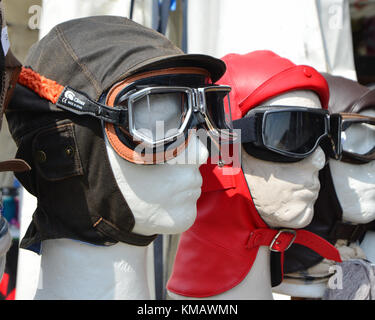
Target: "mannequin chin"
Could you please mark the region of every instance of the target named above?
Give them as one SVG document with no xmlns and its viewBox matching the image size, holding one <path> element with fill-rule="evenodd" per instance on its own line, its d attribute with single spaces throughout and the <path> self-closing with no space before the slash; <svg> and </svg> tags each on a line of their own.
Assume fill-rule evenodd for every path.
<svg viewBox="0 0 375 320">
<path fill-rule="evenodd" d="M 133 232 L 144 235 L 163 234 L 171 234 L 180 233 L 186 230 L 194 223 L 197 211 L 196 207 L 196 203 L 201 193 L 202 178 L 198 167 L 208 159 L 208 151 L 196 136 L 193 136 L 190 141 L 187 150 L 175 158 L 173 162 L 159 165 L 137 165 L 124 160 L 115 152 L 106 140 L 106 145 L 109 158 L 114 175 L 119 187 L 127 202 L 135 218 L 135 224 Z M 197 163 L 193 164 L 183 164 L 187 158 L 187 151 L 190 159 L 192 153 L 197 155 Z"/>
<path fill-rule="evenodd" d="M 324 167 L 325 161 L 325 154 L 319 146 L 312 155 L 300 161 L 292 163 L 278 163 L 257 159 L 249 155 L 244 150 L 242 153 L 242 167 L 255 205 L 262 219 L 271 227 L 298 228 L 302 228 L 309 224 L 313 217 L 313 207 L 318 195 L 320 188 L 318 173 Z M 302 90 L 288 93 L 266 101 L 261 105 L 271 105 L 304 106 L 312 108 L 321 108 L 319 97 L 312 92 Z"/>
<path fill-rule="evenodd" d="M 254 158 L 246 154 L 243 158 L 242 164 L 246 179 L 255 205 L 262 219 L 271 227 L 302 228 L 309 224 L 312 219 L 314 211 L 314 204 L 318 196 L 320 185 L 318 177 L 318 172 L 323 168 L 325 161 L 324 151 L 319 147 L 310 157 L 292 165 L 287 163 L 282 163 L 276 164 Z"/>
<path fill-rule="evenodd" d="M 320 186 L 317 172 L 325 165 L 325 155 L 319 147 L 312 155 L 301 161 L 293 163 L 279 163 L 260 160 L 248 155 L 244 150 L 241 155 L 243 171 L 256 208 L 264 221 L 272 227 L 297 228 L 302 228 L 310 222 L 313 216 L 313 206 L 319 192 Z M 270 252 L 268 247 L 260 246 L 255 262 L 250 271 L 241 283 L 235 287 L 221 294 L 204 299 L 264 299 L 273 300 L 270 274 Z M 320 100 L 316 94 L 310 91 L 299 90 L 280 95 L 261 104 L 264 105 L 304 106 L 314 108 L 321 108 Z M 191 299 L 191 297 L 186 297 L 169 292 L 170 296 L 174 299 Z"/>
</svg>

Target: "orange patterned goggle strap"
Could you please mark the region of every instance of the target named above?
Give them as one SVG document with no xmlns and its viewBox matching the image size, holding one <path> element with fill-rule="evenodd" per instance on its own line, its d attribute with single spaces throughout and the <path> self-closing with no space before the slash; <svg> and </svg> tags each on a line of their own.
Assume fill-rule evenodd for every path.
<svg viewBox="0 0 375 320">
<path fill-rule="evenodd" d="M 65 87 L 61 85 L 54 81 L 49 79 L 41 75 L 29 68 L 22 67 L 22 69 L 18 79 L 18 83 L 28 88 L 38 94 L 42 98 L 50 101 L 56 105 L 56 103 L 64 88 Z"/>
</svg>

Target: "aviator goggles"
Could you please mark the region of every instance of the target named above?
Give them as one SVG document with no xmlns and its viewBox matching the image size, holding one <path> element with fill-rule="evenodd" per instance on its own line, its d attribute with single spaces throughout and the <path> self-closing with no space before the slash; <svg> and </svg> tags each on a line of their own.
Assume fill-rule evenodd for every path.
<svg viewBox="0 0 375 320">
<path fill-rule="evenodd" d="M 341 119 L 341 134 L 342 156 L 341 161 L 357 164 L 367 163 L 375 159 L 375 117 L 371 117 L 359 114 L 349 113 L 340 113 Z"/>
<path fill-rule="evenodd" d="M 303 107 L 269 106 L 263 106 L 252 109 L 244 118 L 233 121 L 233 129 L 241 129 L 241 141 L 246 152 L 251 155 L 262 160 L 280 162 L 293 162 L 301 160 L 307 157 L 313 153 L 320 144 L 324 151 L 332 158 L 339 159 L 341 155 L 341 139 L 339 139 L 341 133 L 340 120 L 341 116 L 337 114 L 331 116 L 327 110 Z"/>
<path fill-rule="evenodd" d="M 92 116 L 102 121 L 109 141 L 119 155 L 128 160 L 135 163 L 146 164 L 162 163 L 176 156 L 185 149 L 189 138 L 189 129 L 198 128 L 204 128 L 210 137 L 230 138 L 230 117 L 226 116 L 225 109 L 229 109 L 230 115 L 229 94 L 231 88 L 226 86 L 210 84 L 207 71 L 199 68 L 172 68 L 161 70 L 151 71 L 136 75 L 116 84 L 96 102 L 86 95 L 68 86 L 60 86 L 55 99 L 49 99 L 58 107 L 76 114 Z M 19 82 L 30 88 L 29 81 L 22 81 L 25 75 L 42 77 L 29 69 L 23 68 Z M 46 82 L 44 77 L 43 82 L 45 87 Z"/>
</svg>

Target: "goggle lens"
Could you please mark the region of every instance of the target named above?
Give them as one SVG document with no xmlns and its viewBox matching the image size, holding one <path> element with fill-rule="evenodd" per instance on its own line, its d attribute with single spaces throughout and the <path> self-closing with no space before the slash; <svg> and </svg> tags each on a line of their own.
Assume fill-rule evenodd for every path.
<svg viewBox="0 0 375 320">
<path fill-rule="evenodd" d="M 322 114 L 312 113 L 301 111 L 281 111 L 279 112 L 272 112 L 265 115 L 263 131 L 263 135 L 264 145 L 273 150 L 302 155 L 312 152 L 318 144 L 320 138 L 327 133 L 326 122 L 326 116 Z"/>
<path fill-rule="evenodd" d="M 170 93 L 154 93 L 148 94 L 134 101 L 132 106 L 133 116 L 133 128 L 140 136 L 145 138 L 146 140 L 155 142 L 169 139 L 179 134 L 179 130 L 183 127 L 188 111 L 188 98 L 186 93 L 182 92 L 172 92 Z"/>
<path fill-rule="evenodd" d="M 207 111 L 207 115 L 209 119 L 216 129 L 227 129 L 232 128 L 232 121 L 229 96 L 229 91 L 222 91 L 218 90 L 212 91 L 208 90 L 205 92 L 205 96 Z"/>
<path fill-rule="evenodd" d="M 341 137 L 342 146 L 344 151 L 348 153 L 353 153 L 359 155 L 366 155 L 374 152 L 375 140 L 375 124 L 357 122 L 353 122 L 347 124 L 342 132 Z"/>
</svg>

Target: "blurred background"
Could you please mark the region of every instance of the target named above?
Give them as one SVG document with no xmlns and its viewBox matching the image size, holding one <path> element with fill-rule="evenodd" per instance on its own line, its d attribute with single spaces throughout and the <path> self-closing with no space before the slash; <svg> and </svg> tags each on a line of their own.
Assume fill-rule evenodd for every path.
<svg viewBox="0 0 375 320">
<path fill-rule="evenodd" d="M 255 50 L 268 49 L 299 64 L 309 64 L 319 71 L 347 77 L 368 86 L 375 85 L 375 0 L 251 0 L 64 0 L 2 0 L 12 50 L 15 56 L 23 63 L 31 46 L 50 31 L 52 27 L 61 22 L 79 17 L 101 15 L 117 15 L 124 16 L 164 34 L 185 52 L 208 54 L 220 58 L 229 53 L 245 53 Z M 3 213 L 10 223 L 14 242 L 7 258 L 6 273 L 0 285 L 0 299 L 32 299 L 38 280 L 40 266 L 39 256 L 18 248 L 19 239 L 25 232 L 36 205 L 36 200 L 19 185 L 12 173 L 0 173 L 0 188 L 3 193 Z M 154 299 L 167 299 L 165 288 L 173 263 L 179 236 L 160 236 L 150 247 L 149 279 Z M 0 161 L 13 157 L 16 152 L 16 147 L 8 132 L 6 120 L 0 135 L 1 146 Z M 286 296 L 275 295 L 275 299 L 290 299 Z"/>
</svg>

